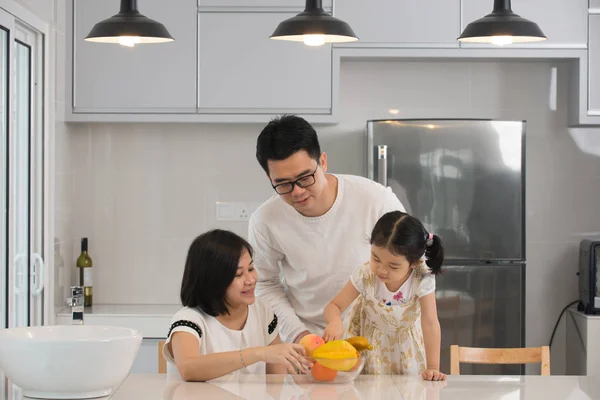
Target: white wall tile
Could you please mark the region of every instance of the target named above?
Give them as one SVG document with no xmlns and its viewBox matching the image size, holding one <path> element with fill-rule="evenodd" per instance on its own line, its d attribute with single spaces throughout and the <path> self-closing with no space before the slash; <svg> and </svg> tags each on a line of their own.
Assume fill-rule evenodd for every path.
<svg viewBox="0 0 600 400">
<path fill-rule="evenodd" d="M 162 303 L 172 303 L 175 298 L 175 303 L 179 303 L 179 297 L 181 282 L 181 278 L 183 274 L 188 249 L 191 243 L 200 232 L 197 232 L 192 235 L 186 236 L 182 234 L 180 237 L 162 240 L 162 246 L 159 257 L 159 267 L 156 273 L 156 278 L 161 280 Z"/>
<path fill-rule="evenodd" d="M 395 109 L 399 111 L 398 117 L 427 117 L 434 113 L 440 116 L 450 116 L 469 108 L 470 103 L 469 80 L 469 67 L 461 62 L 443 62 L 443 72 L 437 63 L 429 62 L 408 61 L 404 62 L 390 61 L 353 61 L 344 63 L 342 68 L 341 101 L 344 122 L 349 121 L 363 125 L 367 114 L 371 118 L 390 118 L 389 109 Z"/>
<path fill-rule="evenodd" d="M 510 61 L 477 61 L 471 63 L 471 87 L 473 107 L 484 110 L 508 109 L 513 110 L 542 110 L 547 103 L 550 84 L 550 63 L 543 61 L 527 61 L 526 63 Z M 527 119 L 532 118 L 528 114 Z M 539 101 L 545 99 L 547 101 Z"/>
<path fill-rule="evenodd" d="M 526 314 L 527 318 L 526 331 L 526 345 L 531 346 L 548 345 L 552 331 L 562 308 L 569 303 L 578 299 L 577 291 L 578 279 L 576 272 L 579 242 L 548 242 L 528 242 L 527 247 L 528 268 L 526 274 L 527 283 Z M 565 347 L 564 316 L 554 338 L 551 355 L 552 363 L 552 374 L 565 374 Z"/>
<path fill-rule="evenodd" d="M 71 275 L 70 271 L 71 267 L 68 261 L 69 261 L 72 250 L 71 244 L 67 241 L 61 241 L 59 240 L 57 244 L 58 251 L 54 256 L 54 261 L 53 265 L 55 282 L 54 291 L 54 304 L 59 307 L 63 307 L 66 303 L 66 300 L 69 296 L 69 290 Z"/>
<path fill-rule="evenodd" d="M 54 126 L 55 152 L 56 150 L 55 159 L 55 173 L 60 174 L 73 174 L 73 170 L 71 164 L 71 159 L 72 155 L 70 149 L 70 137 L 67 126 L 62 122 L 56 122 Z"/>
<path fill-rule="evenodd" d="M 162 304 L 173 302 L 173 298 L 177 299 L 181 274 L 184 270 L 175 265 L 171 274 L 171 266 L 163 266 L 163 249 L 168 248 L 169 242 L 159 239 L 152 239 L 133 236 L 127 239 L 90 238 L 90 255 L 94 261 L 94 295 L 96 303 L 102 303 L 101 299 L 109 298 L 115 303 Z M 152 292 L 147 289 L 153 287 Z"/>
</svg>

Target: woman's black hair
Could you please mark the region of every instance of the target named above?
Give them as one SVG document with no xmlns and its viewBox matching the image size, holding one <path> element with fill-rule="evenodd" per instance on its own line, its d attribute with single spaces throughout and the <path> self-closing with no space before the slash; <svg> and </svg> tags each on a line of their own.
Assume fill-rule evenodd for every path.
<svg viewBox="0 0 600 400">
<path fill-rule="evenodd" d="M 426 263 L 433 274 L 438 274 L 442 272 L 442 266 L 444 258 L 444 250 L 443 243 L 440 237 L 436 235 L 430 235 L 418 219 L 406 213 L 399 211 L 393 211 L 385 214 L 378 220 L 372 232 L 370 241 L 371 245 L 387 249 L 395 255 L 404 255 L 411 264 L 417 262 L 425 253 Z"/>
<path fill-rule="evenodd" d="M 235 233 L 225 230 L 215 229 L 202 234 L 195 239 L 190 246 L 188 253 L 181 285 L 180 298 L 183 306 L 198 309 L 211 316 L 223 315 L 228 313 L 228 305 L 226 301 L 226 291 L 236 275 L 240 259 L 245 249 L 252 256 L 253 252 L 249 243 Z"/>
</svg>

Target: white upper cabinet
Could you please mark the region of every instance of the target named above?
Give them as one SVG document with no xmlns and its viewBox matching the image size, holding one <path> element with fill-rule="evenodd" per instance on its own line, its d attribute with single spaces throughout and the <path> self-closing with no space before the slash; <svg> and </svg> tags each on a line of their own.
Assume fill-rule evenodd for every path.
<svg viewBox="0 0 600 400">
<path fill-rule="evenodd" d="M 303 10 L 305 7 L 305 0 L 198 0 L 198 6 L 203 7 L 252 7 L 293 8 Z M 322 0 L 322 4 L 324 8 L 331 8 L 332 0 Z"/>
<path fill-rule="evenodd" d="M 350 46 L 364 46 L 370 44 L 386 44 L 398 46 L 418 47 L 420 45 L 427 47 L 438 45 L 459 47 L 456 39 L 459 35 L 460 19 L 460 0 L 378 0 L 374 1 L 356 0 L 337 0 L 334 5 L 334 15 L 348 23 L 359 38 L 358 42 L 351 43 Z"/>
<path fill-rule="evenodd" d="M 589 42 L 588 79 L 588 103 L 587 101 L 588 112 L 596 116 L 600 116 L 600 14 L 589 15 Z"/>
<path fill-rule="evenodd" d="M 268 39 L 279 22 L 296 14 L 286 12 L 200 12 L 198 24 L 199 30 L 199 70 L 199 113 L 245 113 L 256 114 L 286 111 L 311 114 L 327 114 L 331 112 L 332 90 L 332 61 L 330 44 L 314 48 L 301 43 Z"/>
<path fill-rule="evenodd" d="M 158 44 L 139 44 L 132 48 L 115 44 L 95 43 L 85 42 L 84 38 L 96 23 L 118 13 L 120 6 L 120 0 L 75 0 L 74 5 L 73 53 L 74 59 L 73 70 L 73 112 L 94 113 L 163 112 L 196 112 L 197 30 L 197 0 L 138 0 L 138 8 L 141 13 L 164 24 L 174 38 L 174 42 Z"/>
<path fill-rule="evenodd" d="M 118 13 L 121 0 L 69 0 L 69 50 L 67 98 L 68 106 L 66 117 L 68 121 L 191 122 L 264 122 L 272 115 L 287 112 L 301 115 L 314 122 L 335 123 L 339 110 L 339 69 L 344 57 L 404 57 L 417 52 L 428 57 L 471 57 L 476 53 L 459 47 L 497 47 L 491 44 L 460 44 L 457 39 L 467 24 L 492 12 L 494 0 L 323 0 L 323 7 L 350 25 L 360 40 L 356 42 L 310 47 L 302 43 L 273 40 L 269 37 L 281 22 L 296 15 L 304 9 L 306 0 L 137 0 L 141 13 L 164 24 L 174 37 L 175 42 L 159 44 L 141 44 L 131 48 L 118 45 L 85 42 L 84 38 L 96 23 Z M 537 23 L 550 40 L 505 46 L 506 52 L 481 52 L 493 57 L 529 56 L 555 58 L 580 58 L 581 77 L 577 113 L 582 124 L 589 115 L 600 115 L 600 73 L 600 39 L 600 0 L 512 0 L 513 12 Z M 590 14 L 588 51 L 588 7 L 595 10 Z M 521 48 L 518 54 L 509 52 L 510 48 Z"/>
<path fill-rule="evenodd" d="M 587 44 L 587 22 L 588 0 L 512 0 L 512 11 L 522 17 L 537 23 L 548 40 L 540 42 L 518 44 L 519 46 L 536 47 L 563 47 L 567 48 L 576 47 L 584 48 Z M 463 0 L 463 11 L 461 32 L 469 23 L 481 18 L 493 11 L 493 0 Z M 464 47 L 483 46 L 479 44 L 464 43 Z M 509 48 L 516 45 L 504 47 Z M 485 46 L 495 46 L 491 44 Z"/>
</svg>

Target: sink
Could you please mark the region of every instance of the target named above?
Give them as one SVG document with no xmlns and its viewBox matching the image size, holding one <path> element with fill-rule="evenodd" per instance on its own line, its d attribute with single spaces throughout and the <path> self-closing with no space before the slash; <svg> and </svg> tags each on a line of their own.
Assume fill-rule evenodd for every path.
<svg viewBox="0 0 600 400">
<path fill-rule="evenodd" d="M 128 375 L 139 350 L 142 339 L 141 333 L 131 329 L 121 327 L 82 325 L 23 327 L 0 330 L 0 368 L 11 381 L 21 389 L 24 396 L 36 398 L 56 399 L 95 398 L 111 395 L 125 379 Z"/>
</svg>

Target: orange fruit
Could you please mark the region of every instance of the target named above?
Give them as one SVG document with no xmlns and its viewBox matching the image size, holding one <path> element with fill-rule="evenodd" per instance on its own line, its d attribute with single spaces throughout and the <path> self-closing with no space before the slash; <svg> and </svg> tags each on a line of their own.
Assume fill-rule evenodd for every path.
<svg viewBox="0 0 600 400">
<path fill-rule="evenodd" d="M 311 374 L 315 380 L 320 381 L 327 382 L 331 382 L 337 377 L 338 371 L 328 368 L 324 366 L 317 362 L 315 362 L 311 370 Z"/>
<path fill-rule="evenodd" d="M 314 350 L 321 346 L 325 344 L 325 342 L 322 338 L 315 334 L 310 334 L 305 336 L 300 340 L 299 344 L 305 348 L 306 354 L 308 357 L 312 357 Z"/>
</svg>

